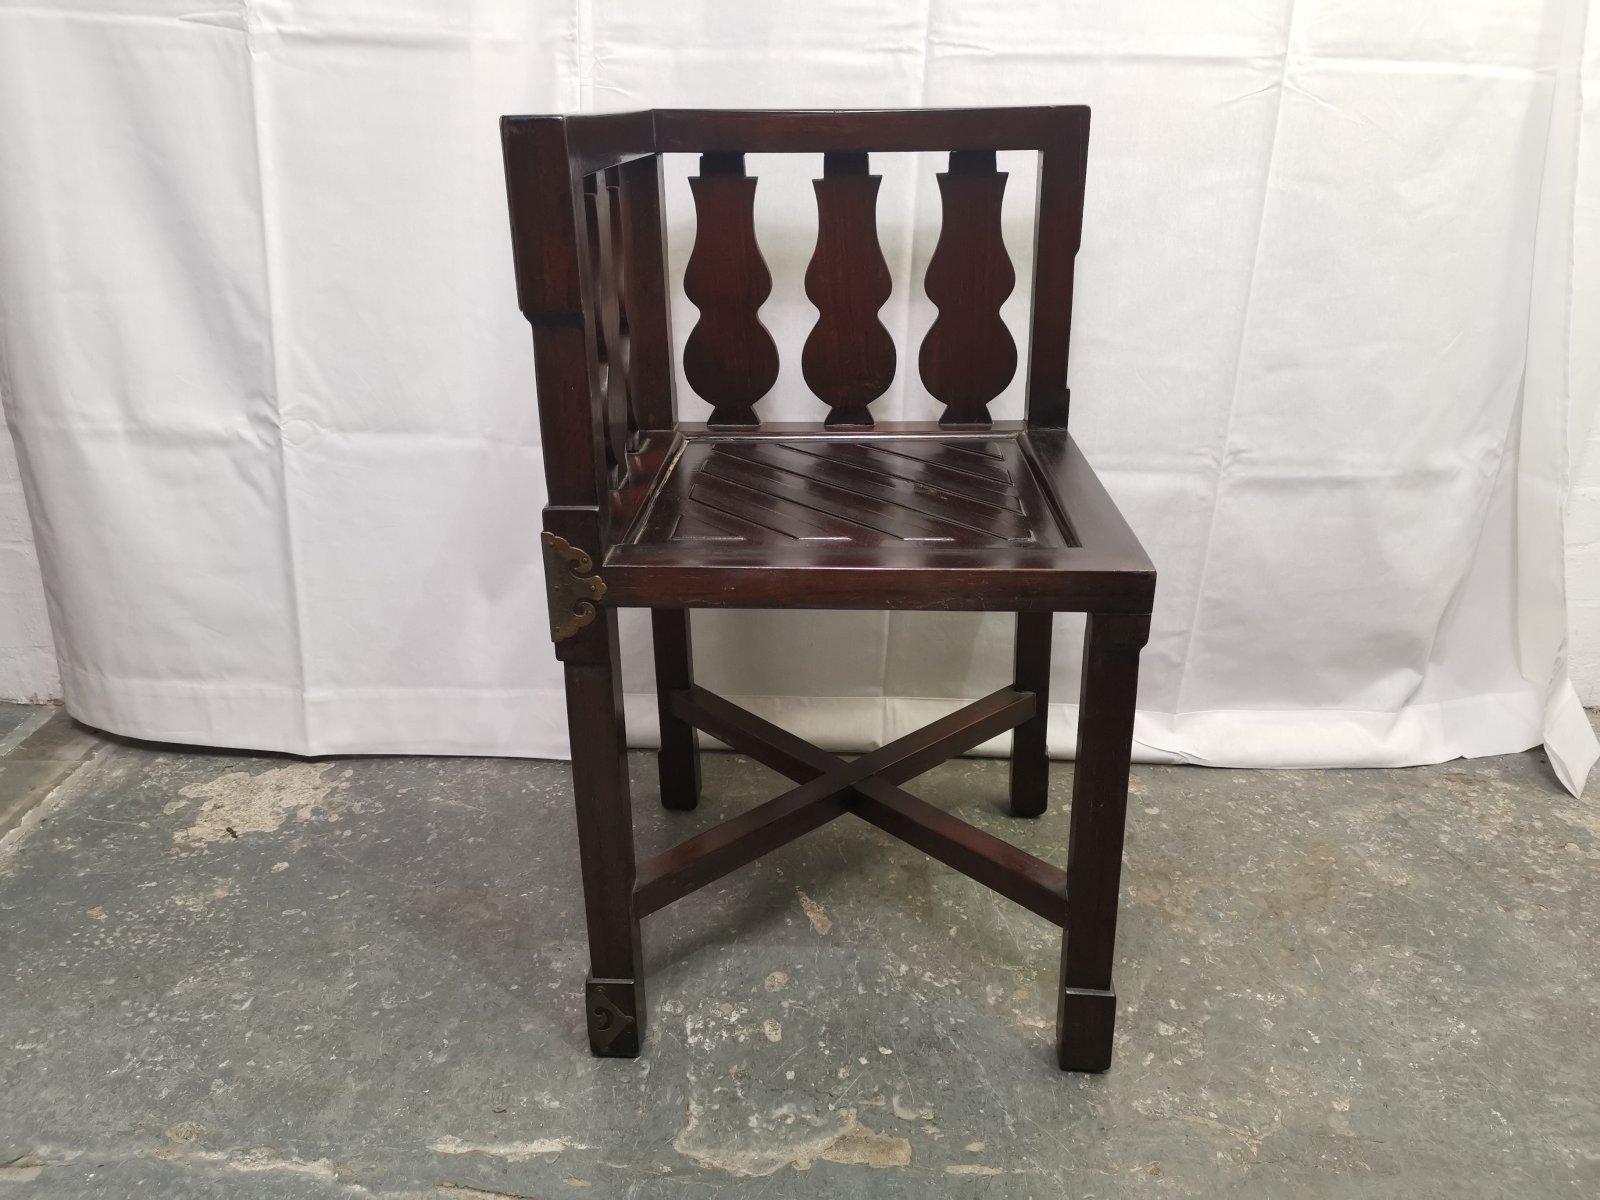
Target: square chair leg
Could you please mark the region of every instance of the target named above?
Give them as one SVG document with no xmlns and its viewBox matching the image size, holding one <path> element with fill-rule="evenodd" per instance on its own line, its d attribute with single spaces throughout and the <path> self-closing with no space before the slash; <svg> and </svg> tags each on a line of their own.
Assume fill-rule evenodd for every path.
<svg viewBox="0 0 1600 1200">
<path fill-rule="evenodd" d="M 625 743 L 616 618 L 603 606 L 593 623 L 601 628 L 585 630 L 582 655 L 569 658 L 564 665 L 580 858 L 591 967 L 585 995 L 585 1015 L 592 1053 L 603 1056 L 634 1057 L 639 1054 L 647 1021 L 639 923 L 634 910 L 635 861 Z"/>
<path fill-rule="evenodd" d="M 1057 1026 L 1058 1063 L 1063 1070 L 1102 1072 L 1110 1067 L 1115 1018 L 1112 972 L 1139 655 L 1148 635 L 1148 615 L 1090 615 L 1086 629 L 1067 866 L 1067 894 Z"/>
<path fill-rule="evenodd" d="M 1048 720 L 1049 687 L 1054 613 L 1048 612 L 1019 612 L 1016 616 L 1014 652 L 1014 686 L 1020 691 L 1032 692 L 1036 699 L 1035 715 L 1014 730 L 1010 768 L 1010 804 L 1012 816 L 1039 817 L 1047 808 L 1050 765 L 1046 740 Z"/>
<path fill-rule="evenodd" d="M 689 690 L 693 682 L 689 611 L 684 609 L 651 609 L 661 747 L 657 757 L 662 805 L 670 810 L 695 810 L 699 801 L 701 782 L 699 750 L 695 728 L 671 713 L 668 704 L 670 694 Z"/>
</svg>

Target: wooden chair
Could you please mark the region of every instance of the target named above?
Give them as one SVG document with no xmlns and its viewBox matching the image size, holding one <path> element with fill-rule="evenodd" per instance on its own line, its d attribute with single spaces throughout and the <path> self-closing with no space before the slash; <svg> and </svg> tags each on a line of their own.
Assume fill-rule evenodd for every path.
<svg viewBox="0 0 1600 1200">
<path fill-rule="evenodd" d="M 1090 111 L 1080 106 L 930 111 L 659 111 L 609 115 L 505 117 L 502 126 L 519 305 L 532 326 L 548 495 L 542 534 L 552 637 L 564 668 L 591 968 L 584 1007 L 594 1054 L 637 1056 L 647 1022 L 639 924 L 645 916 L 845 813 L 865 820 L 1063 927 L 1057 1054 L 1062 1069 L 1102 1071 L 1110 1065 L 1114 1018 L 1113 949 L 1139 652 L 1146 640 L 1156 575 L 1149 560 L 1068 433 L 1067 355 Z M 845 761 L 697 686 L 692 679 L 689 610 L 698 607 L 1015 611 L 1014 684 L 873 752 Z M 1010 807 L 1021 818 L 1042 814 L 1047 802 L 1046 726 L 1053 613 L 1088 613 L 1069 842 L 1064 872 L 919 800 L 899 786 L 938 763 L 1013 729 Z M 698 729 L 790 777 L 796 786 L 774 799 L 641 862 L 633 847 L 615 609 L 650 608 L 659 694 L 661 800 L 668 809 L 693 810 L 699 798 Z M 875 424 L 868 408 L 896 376 L 896 346 L 876 316 L 892 285 L 877 238 L 871 152 L 949 152 L 939 183 L 944 223 L 924 284 L 939 312 L 918 353 L 921 383 L 944 408 L 938 422 Z M 800 353 L 803 378 L 828 411 L 817 423 L 761 424 L 754 407 L 776 382 L 780 352 L 757 316 L 771 280 L 758 248 L 746 152 L 820 155 L 817 244 L 804 283 L 820 314 Z M 1002 150 L 1040 154 L 1024 422 L 993 422 L 986 407 L 1014 375 L 1019 353 L 998 312 L 1016 277 L 1001 238 Z M 691 183 L 698 228 L 683 287 L 700 315 L 684 349 L 684 378 L 714 408 L 706 424 L 677 421 L 664 240 L 661 155 L 699 155 Z"/>
</svg>

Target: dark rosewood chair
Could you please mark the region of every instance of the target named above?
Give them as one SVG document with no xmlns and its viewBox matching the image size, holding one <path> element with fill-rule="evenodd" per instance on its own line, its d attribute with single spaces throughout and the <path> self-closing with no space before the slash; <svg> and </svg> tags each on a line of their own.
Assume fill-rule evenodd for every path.
<svg viewBox="0 0 1600 1200">
<path fill-rule="evenodd" d="M 836 112 L 678 111 L 504 118 L 502 128 L 520 309 L 531 322 L 549 499 L 542 533 L 552 636 L 564 668 L 591 968 L 584 1007 L 594 1054 L 637 1056 L 647 1023 L 639 921 L 692 891 L 845 813 L 863 819 L 1064 928 L 1057 1052 L 1062 1069 L 1101 1071 L 1110 1065 L 1115 1008 L 1112 966 L 1137 673 L 1156 581 L 1152 565 L 1067 431 L 1067 362 L 1075 256 L 1081 235 L 1089 110 L 1082 106 L 969 110 Z M 691 674 L 690 608 L 1011 610 L 1017 614 L 1013 684 L 891 744 L 846 762 L 695 685 Z M 1009 804 L 1017 817 L 1039 816 L 1047 805 L 1046 723 L 1053 613 L 1088 613 L 1066 870 L 1046 863 L 915 798 L 900 784 L 1006 730 L 1014 730 Z M 796 786 L 775 799 L 640 862 L 633 847 L 615 609 L 650 608 L 659 694 L 661 800 L 668 809 L 693 810 L 699 797 L 698 729 L 790 777 Z M 939 313 L 917 355 L 922 385 L 943 410 L 936 423 L 875 424 L 868 407 L 894 380 L 897 348 L 876 316 L 892 285 L 877 239 L 871 152 L 947 151 L 948 168 L 938 174 L 944 224 L 924 284 Z M 757 245 L 746 152 L 820 155 L 816 192 L 819 233 L 804 285 L 820 314 L 801 351 L 802 376 L 828 412 L 818 423 L 762 424 L 754 407 L 776 382 L 780 353 L 757 315 L 771 282 Z M 1015 374 L 1019 352 L 998 313 L 1016 278 L 1001 237 L 1001 149 L 1040 155 L 1024 422 L 993 422 L 986 407 Z M 699 224 L 683 287 L 700 314 L 684 350 L 684 378 L 714 408 L 706 424 L 677 421 L 665 262 L 661 154 L 699 155 L 691 186 Z"/>
</svg>

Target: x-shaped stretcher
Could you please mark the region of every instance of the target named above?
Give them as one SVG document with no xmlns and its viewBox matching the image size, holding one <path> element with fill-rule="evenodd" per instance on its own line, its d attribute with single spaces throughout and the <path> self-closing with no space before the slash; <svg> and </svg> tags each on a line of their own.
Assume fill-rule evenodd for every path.
<svg viewBox="0 0 1600 1200">
<path fill-rule="evenodd" d="M 644 916 L 844 814 L 850 812 L 1056 924 L 1065 924 L 1067 873 L 911 795 L 897 786 L 1031 718 L 1037 709 L 1034 693 L 1006 687 L 949 715 L 853 760 L 843 759 L 696 685 L 670 695 L 671 711 L 681 719 L 798 783 L 794 788 L 638 864 L 634 895 L 635 916 Z"/>
</svg>

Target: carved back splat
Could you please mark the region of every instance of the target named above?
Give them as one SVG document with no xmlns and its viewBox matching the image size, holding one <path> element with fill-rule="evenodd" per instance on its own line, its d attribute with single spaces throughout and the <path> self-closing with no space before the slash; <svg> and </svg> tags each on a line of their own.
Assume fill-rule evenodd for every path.
<svg viewBox="0 0 1600 1200">
<path fill-rule="evenodd" d="M 830 407 L 827 426 L 872 426 L 869 404 L 886 391 L 894 379 L 897 357 L 894 341 L 877 316 L 891 294 L 892 280 L 877 236 L 876 203 L 881 177 L 870 173 L 867 152 L 824 155 L 824 176 L 814 181 L 818 211 L 818 241 L 805 277 L 806 294 L 818 308 L 818 319 L 801 353 L 803 375 L 811 390 Z"/>
<path fill-rule="evenodd" d="M 1015 343 L 1000 315 L 1000 307 L 1015 285 L 1015 272 L 1002 238 L 1001 209 L 1007 174 L 997 171 L 994 151 L 951 151 L 948 171 L 937 174 L 943 209 L 941 232 L 925 278 L 925 291 L 940 312 L 922 343 L 918 362 L 927 391 L 948 407 L 940 423 L 947 426 L 987 425 L 991 419 L 986 406 L 1014 377 L 1018 357 Z"/>
<path fill-rule="evenodd" d="M 746 175 L 742 153 L 709 153 L 701 155 L 699 174 L 690 178 L 697 219 L 695 242 L 684 277 L 684 294 L 699 309 L 699 319 L 689 336 L 684 350 L 684 375 L 693 390 L 713 406 L 710 423 L 719 426 L 753 426 L 759 423 L 753 407 L 770 389 L 778 376 L 779 358 L 775 343 L 759 319 L 759 308 L 771 291 L 771 278 L 756 241 L 754 226 L 754 196 L 757 179 Z"/>
</svg>

